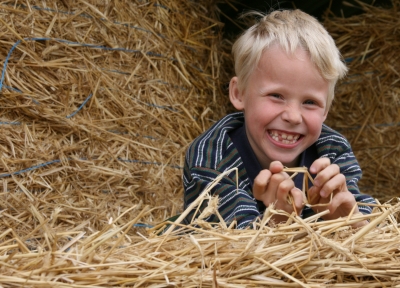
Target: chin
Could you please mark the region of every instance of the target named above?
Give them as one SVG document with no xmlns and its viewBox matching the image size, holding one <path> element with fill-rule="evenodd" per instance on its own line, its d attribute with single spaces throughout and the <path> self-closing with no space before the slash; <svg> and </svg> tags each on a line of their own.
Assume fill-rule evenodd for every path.
<svg viewBox="0 0 400 288">
<path fill-rule="evenodd" d="M 297 166 L 299 155 L 293 157 L 289 157 L 288 158 L 286 154 L 285 156 L 287 157 L 279 157 L 280 156 L 274 157 L 269 158 L 274 160 L 272 161 L 277 161 L 281 162 L 284 166 L 289 167 L 293 167 Z"/>
</svg>

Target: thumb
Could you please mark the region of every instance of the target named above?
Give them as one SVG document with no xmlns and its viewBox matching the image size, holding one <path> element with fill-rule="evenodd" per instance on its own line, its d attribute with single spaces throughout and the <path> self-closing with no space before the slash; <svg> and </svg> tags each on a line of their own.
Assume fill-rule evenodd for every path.
<svg viewBox="0 0 400 288">
<path fill-rule="evenodd" d="M 272 174 L 274 174 L 282 172 L 283 168 L 284 168 L 283 164 L 279 161 L 274 161 L 270 163 L 269 169 Z"/>
</svg>

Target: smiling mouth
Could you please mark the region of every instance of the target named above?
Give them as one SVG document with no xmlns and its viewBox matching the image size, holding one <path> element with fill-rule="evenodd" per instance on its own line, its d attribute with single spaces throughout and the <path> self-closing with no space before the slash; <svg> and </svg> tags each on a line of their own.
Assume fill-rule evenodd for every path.
<svg viewBox="0 0 400 288">
<path fill-rule="evenodd" d="M 269 130 L 268 132 L 272 139 L 273 139 L 278 142 L 285 144 L 295 144 L 299 139 L 302 135 L 300 134 L 289 134 L 281 132 L 279 132 L 275 130 Z"/>
</svg>

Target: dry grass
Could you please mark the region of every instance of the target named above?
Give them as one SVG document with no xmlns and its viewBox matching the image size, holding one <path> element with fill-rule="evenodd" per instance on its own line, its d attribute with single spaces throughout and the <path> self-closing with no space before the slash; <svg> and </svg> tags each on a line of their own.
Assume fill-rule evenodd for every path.
<svg viewBox="0 0 400 288">
<path fill-rule="evenodd" d="M 304 220 L 292 214 L 287 223 L 274 226 L 265 225 L 273 215 L 285 212 L 269 207 L 260 221 L 254 224 L 253 229 L 243 230 L 234 229 L 223 222 L 215 225 L 205 222 L 199 217 L 190 225 L 182 225 L 178 219 L 174 222 L 162 223 L 151 229 L 140 228 L 140 220 L 153 212 L 148 206 L 136 205 L 125 211 L 128 219 L 121 222 L 122 216 L 102 219 L 105 223 L 100 231 L 93 229 L 91 222 L 100 220 L 99 215 L 87 220 L 68 218 L 72 225 L 67 228 L 55 225 L 56 221 L 70 215 L 75 207 L 65 207 L 52 210 L 52 217 L 44 217 L 37 212 L 39 207 L 32 206 L 18 215 L 10 215 L 7 210 L 2 211 L 2 221 L 11 226 L 0 235 L 2 256 L 0 283 L 6 287 L 100 287 L 119 286 L 142 287 L 351 287 L 398 287 L 400 283 L 400 231 L 396 219 L 400 211 L 400 203 L 397 198 L 390 204 L 376 205 L 371 216 L 353 215 L 346 218 L 321 222 L 317 221 L 326 211 Z M 210 197 L 208 188 L 182 216 L 208 199 L 208 213 L 218 213 L 216 209 L 217 198 Z M 350 225 L 364 219 L 369 219 L 370 223 L 359 230 L 353 230 Z M 33 221 L 37 222 L 35 229 L 17 229 L 11 228 L 29 226 Z M 29 203 L 28 196 L 22 195 L 20 200 Z M 27 222 L 29 216 L 36 218 Z"/>
<path fill-rule="evenodd" d="M 163 223 L 151 229 L 143 228 L 182 211 L 181 178 L 184 151 L 192 139 L 225 114 L 226 98 L 220 88 L 227 77 L 222 64 L 225 56 L 220 49 L 220 24 L 212 10 L 213 1 L 157 1 L 62 1 L 0 1 L 0 50 L 3 67 L 1 84 L 0 111 L 0 178 L 2 186 L 0 193 L 0 286 L 5 287 L 103 287 L 118 286 L 151 287 L 393 287 L 400 285 L 398 200 L 375 207 L 373 215 L 367 216 L 371 223 L 358 231 L 350 229 L 350 225 L 364 216 L 354 216 L 333 221 L 317 222 L 318 216 L 303 220 L 292 214 L 287 223 L 273 227 L 265 224 L 276 211 L 271 206 L 254 229 L 236 230 L 222 222 L 214 226 L 199 219 L 190 225 L 181 225 L 179 219 L 166 228 Z M 196 204 L 208 198 L 210 205 L 206 213 L 216 213 L 217 198 L 210 198 L 206 190 Z M 393 168 L 386 177 L 392 177 L 397 172 Z"/>
<path fill-rule="evenodd" d="M 184 152 L 191 141 L 225 113 L 225 98 L 220 88 L 225 78 L 221 63 L 223 56 L 219 51 L 221 26 L 213 12 L 213 1 L 206 1 L 200 4 L 193 1 L 160 1 L 156 3 L 141 1 L 93 1 L 1 1 L 0 50 L 4 67 L 0 103 L 1 162 L 0 178 L 3 184 L 2 209 L 12 209 L 13 203 L 8 200 L 22 192 L 36 205 L 44 201 L 54 207 L 73 206 L 77 219 L 90 219 L 94 215 L 107 215 L 114 217 L 137 203 L 158 207 L 148 218 L 149 223 L 160 221 L 182 209 L 182 191 L 181 178 Z M 38 211 L 48 216 L 50 211 Z M 95 228 L 103 226 L 94 221 Z"/>
<path fill-rule="evenodd" d="M 335 101 L 327 122 L 346 136 L 350 141 L 357 158 L 363 170 L 363 178 L 359 185 L 362 192 L 372 195 L 384 201 L 398 195 L 400 183 L 399 161 L 400 157 L 400 91 L 399 84 L 400 62 L 398 28 L 400 23 L 399 0 L 392 0 L 394 8 L 388 9 L 374 7 L 359 3 L 365 13 L 348 18 L 332 17 L 325 18 L 325 26 L 334 38 L 350 69 L 348 77 L 338 85 Z"/>
</svg>

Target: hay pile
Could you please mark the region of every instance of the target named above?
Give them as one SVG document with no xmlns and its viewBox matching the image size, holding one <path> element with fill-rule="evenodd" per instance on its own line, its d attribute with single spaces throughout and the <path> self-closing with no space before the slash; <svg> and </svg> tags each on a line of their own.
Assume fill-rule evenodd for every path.
<svg viewBox="0 0 400 288">
<path fill-rule="evenodd" d="M 357 158 L 363 170 L 363 178 L 359 184 L 361 191 L 385 201 L 399 195 L 400 177 L 400 78 L 400 33 L 398 29 L 400 22 L 400 1 L 393 0 L 393 8 L 389 9 L 369 6 L 360 2 L 361 7 L 366 13 L 348 18 L 332 17 L 327 17 L 324 23 L 328 30 L 333 36 L 349 67 L 349 76 L 343 81 L 338 86 L 333 107 L 328 117 L 327 123 L 345 135 L 350 141 Z"/>
<path fill-rule="evenodd" d="M 305 221 L 292 216 L 287 224 L 274 227 L 264 225 L 274 213 L 282 213 L 270 207 L 262 221 L 251 230 L 235 230 L 223 223 L 215 227 L 200 220 L 188 226 L 181 226 L 179 221 L 167 227 L 162 224 L 150 229 L 144 227 L 158 222 L 178 212 L 181 206 L 181 171 L 184 151 L 192 139 L 225 113 L 224 99 L 219 89 L 226 76 L 221 66 L 219 23 L 213 13 L 213 1 L 143 1 L 105 0 L 64 1 L 0 1 L 0 50 L 3 67 L 1 80 L 0 115 L 1 182 L 0 201 L 0 287 L 99 287 L 122 286 L 145 287 L 258 287 L 262 285 L 274 287 L 376 287 L 400 285 L 400 232 L 396 221 L 400 208 L 398 203 L 379 205 L 370 217 L 371 223 L 360 231 L 353 231 L 349 226 L 358 216 L 321 223 L 315 220 L 325 212 Z M 209 199 L 211 213 L 214 208 L 218 199 Z M 205 190 L 198 202 L 209 196 Z"/>
<path fill-rule="evenodd" d="M 50 227 L 57 214 L 51 219 L 43 219 L 43 224 L 29 234 L 21 237 L 11 228 L 3 232 L 0 237 L 9 239 L 2 243 L 0 284 L 9 287 L 113 287 L 118 286 L 141 287 L 369 287 L 400 287 L 400 231 L 395 218 L 400 213 L 400 202 L 389 205 L 380 205 L 368 216 L 353 215 L 343 219 L 321 222 L 317 221 L 326 211 L 305 220 L 291 214 L 288 223 L 274 227 L 266 225 L 273 214 L 282 213 L 269 207 L 262 220 L 249 230 L 238 230 L 227 227 L 224 222 L 214 226 L 199 219 L 191 225 L 180 225 L 179 221 L 162 224 L 148 231 L 134 227 L 138 219 L 151 212 L 150 208 L 135 206 L 130 210 L 138 215 L 128 222 L 119 224 L 120 219 L 114 219 L 100 231 L 84 233 L 90 226 L 90 221 L 83 222 L 72 231 L 57 232 Z M 216 213 L 215 204 L 219 199 L 210 197 L 205 190 L 194 205 L 208 199 L 210 213 Z M 351 230 L 350 225 L 358 220 L 369 218 L 370 223 L 357 231 Z M 12 216 L 2 213 L 2 221 L 16 221 Z M 39 230 L 45 230 L 44 234 L 39 236 Z M 189 212 L 189 207 L 182 216 Z"/>
<path fill-rule="evenodd" d="M 220 87 L 225 72 L 221 70 L 219 49 L 221 24 L 213 13 L 213 1 L 136 1 L 120 0 L 116 1 L 92 0 L 88 1 L 0 1 L 0 50 L 2 62 L 0 128 L 1 169 L 0 178 L 2 182 L 1 209 L 25 223 L 13 226 L 17 230 L 34 229 L 43 219 L 50 219 L 57 209 L 61 211 L 53 222 L 54 226 L 73 227 L 83 220 L 91 221 L 92 227 L 101 230 L 105 219 L 116 218 L 138 203 L 157 208 L 145 219 L 147 223 L 156 223 L 182 210 L 181 178 L 184 152 L 191 141 L 225 113 L 224 101 Z M 132 219 L 126 215 L 120 221 L 125 222 Z"/>
</svg>

